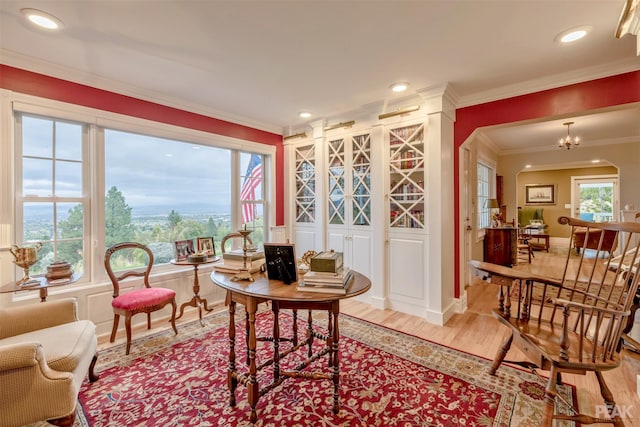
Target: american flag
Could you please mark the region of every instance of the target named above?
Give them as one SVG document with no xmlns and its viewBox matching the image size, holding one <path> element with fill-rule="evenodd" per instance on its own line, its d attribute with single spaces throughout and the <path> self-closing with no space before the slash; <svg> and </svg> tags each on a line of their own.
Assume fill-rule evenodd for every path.
<svg viewBox="0 0 640 427">
<path fill-rule="evenodd" d="M 261 183 L 261 165 L 261 156 L 257 154 L 252 154 L 243 181 L 240 195 L 242 201 L 252 201 L 256 200 L 256 189 Z M 252 221 L 256 215 L 256 206 L 252 203 L 242 203 L 242 209 L 243 223 L 248 223 Z"/>
</svg>

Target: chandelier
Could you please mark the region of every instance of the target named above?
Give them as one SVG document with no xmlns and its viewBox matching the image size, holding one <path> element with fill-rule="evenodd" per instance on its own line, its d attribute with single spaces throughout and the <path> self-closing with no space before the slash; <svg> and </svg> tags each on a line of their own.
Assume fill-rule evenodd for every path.
<svg viewBox="0 0 640 427">
<path fill-rule="evenodd" d="M 570 133 L 570 126 L 575 122 L 567 122 L 562 124 L 567 127 L 567 133 L 566 137 L 560 139 L 558 143 L 558 147 L 562 149 L 565 148 L 568 150 L 573 146 L 575 147 L 579 146 L 580 142 L 580 137 L 572 137 Z"/>
</svg>

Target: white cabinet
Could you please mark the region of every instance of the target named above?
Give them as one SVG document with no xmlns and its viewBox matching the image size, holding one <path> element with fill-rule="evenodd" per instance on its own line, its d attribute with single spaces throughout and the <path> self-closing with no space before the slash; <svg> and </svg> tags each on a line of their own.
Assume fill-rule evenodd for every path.
<svg viewBox="0 0 640 427">
<path fill-rule="evenodd" d="M 422 122 L 389 124 L 384 127 L 386 159 L 386 234 L 386 275 L 388 288 L 387 305 L 392 309 L 423 316 L 428 302 L 428 297 L 425 286 L 429 269 L 429 257 L 425 209 L 428 202 L 425 180 L 429 178 L 425 173 L 427 155 L 425 142 L 426 126 L 423 120 Z"/>
<path fill-rule="evenodd" d="M 321 205 L 318 199 L 318 192 L 322 187 L 318 185 L 317 166 L 317 149 L 314 141 L 305 140 L 300 142 L 286 146 L 287 162 L 289 170 L 293 171 L 290 190 L 292 205 L 291 217 L 292 239 L 296 246 L 296 256 L 301 257 L 306 250 L 322 250 L 322 220 L 319 216 Z"/>
<path fill-rule="evenodd" d="M 327 235 L 327 249 L 343 252 L 344 264 L 370 277 L 372 274 L 372 261 L 374 245 L 372 241 L 372 215 L 374 214 L 372 200 L 372 140 L 370 130 L 326 137 L 327 161 L 326 175 L 327 197 L 326 201 Z"/>
</svg>

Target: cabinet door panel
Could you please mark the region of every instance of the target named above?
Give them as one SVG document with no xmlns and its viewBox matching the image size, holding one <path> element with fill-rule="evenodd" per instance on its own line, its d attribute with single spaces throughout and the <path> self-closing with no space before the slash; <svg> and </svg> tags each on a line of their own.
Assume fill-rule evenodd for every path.
<svg viewBox="0 0 640 427">
<path fill-rule="evenodd" d="M 366 277 L 371 277 L 372 267 L 372 239 L 371 234 L 354 234 L 351 239 L 351 256 L 352 264 L 350 267 L 357 271 L 363 273 Z"/>
<path fill-rule="evenodd" d="M 424 264 L 426 261 L 425 253 L 426 249 L 424 240 L 416 240 L 408 238 L 391 238 L 389 241 L 389 274 L 390 294 L 393 295 L 406 297 L 412 299 L 414 303 L 423 300 L 425 296 L 424 291 L 424 284 L 427 280 L 424 276 Z"/>
<path fill-rule="evenodd" d="M 333 250 L 336 252 L 343 252 L 343 256 L 344 258 L 345 246 L 345 234 L 339 230 L 337 231 L 329 230 L 328 234 L 327 247 L 328 250 Z"/>
</svg>

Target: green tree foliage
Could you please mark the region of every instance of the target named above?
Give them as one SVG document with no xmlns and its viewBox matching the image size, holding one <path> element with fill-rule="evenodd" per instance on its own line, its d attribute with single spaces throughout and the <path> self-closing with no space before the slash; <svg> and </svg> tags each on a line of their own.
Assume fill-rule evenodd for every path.
<svg viewBox="0 0 640 427">
<path fill-rule="evenodd" d="M 122 193 L 114 186 L 108 190 L 105 200 L 105 226 L 106 246 L 109 247 L 114 244 L 133 240 L 135 234 L 131 214 L 132 208 L 128 206 Z"/>
<path fill-rule="evenodd" d="M 70 262 L 76 272 L 82 271 L 83 240 L 82 240 L 84 224 L 83 219 L 83 208 L 80 203 L 69 210 L 67 220 L 58 222 L 58 233 L 59 237 L 54 261 L 65 261 Z"/>
</svg>

